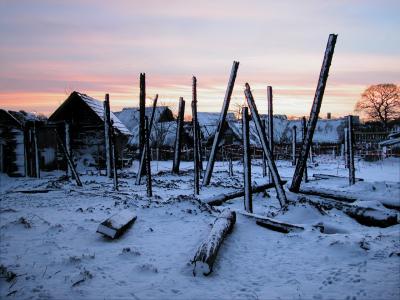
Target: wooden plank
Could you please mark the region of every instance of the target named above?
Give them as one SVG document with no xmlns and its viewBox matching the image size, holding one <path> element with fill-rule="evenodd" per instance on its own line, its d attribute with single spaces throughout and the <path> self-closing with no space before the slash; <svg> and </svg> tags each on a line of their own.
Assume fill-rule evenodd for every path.
<svg viewBox="0 0 400 300">
<path fill-rule="evenodd" d="M 203 186 L 209 185 L 211 178 L 214 166 L 216 156 L 219 144 L 223 133 L 222 130 L 223 125 L 225 122 L 226 117 L 230 102 L 239 65 L 239 62 L 234 61 L 232 67 L 230 76 L 221 112 L 218 124 L 214 138 L 210 154 L 205 173 L 203 179 Z"/>
<path fill-rule="evenodd" d="M 134 223 L 138 216 L 133 212 L 128 210 L 124 210 L 116 214 L 115 214 L 101 223 L 98 227 L 97 232 L 102 234 L 107 237 L 114 239 L 118 238 Z"/>
<path fill-rule="evenodd" d="M 328 77 L 330 67 L 332 60 L 337 37 L 338 36 L 334 34 L 330 34 L 327 45 L 317 87 L 307 127 L 307 133 L 305 138 L 302 144 L 302 146 L 296 166 L 292 182 L 290 189 L 293 192 L 297 192 L 299 191 L 306 163 L 307 158 L 309 154 L 314 132 L 316 127 L 324 93 Z"/>
<path fill-rule="evenodd" d="M 263 216 L 251 213 L 240 211 L 235 211 L 239 214 L 255 220 L 257 225 L 258 225 L 271 230 L 283 233 L 295 232 L 299 232 L 304 230 L 304 227 L 297 225 L 287 223 L 276 220 Z"/>
</svg>

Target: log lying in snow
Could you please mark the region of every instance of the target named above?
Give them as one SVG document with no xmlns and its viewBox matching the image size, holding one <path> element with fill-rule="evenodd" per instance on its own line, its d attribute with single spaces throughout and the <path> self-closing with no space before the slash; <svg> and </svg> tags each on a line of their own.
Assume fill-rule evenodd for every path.
<svg viewBox="0 0 400 300">
<path fill-rule="evenodd" d="M 317 179 L 344 179 L 348 180 L 348 177 L 334 175 L 324 174 L 313 174 L 313 177 Z M 360 178 L 355 178 L 356 181 L 364 181 L 364 179 Z"/>
<path fill-rule="evenodd" d="M 296 232 L 303 231 L 304 229 L 302 226 L 290 224 L 275 220 L 270 218 L 255 214 L 239 211 L 236 212 L 242 215 L 255 220 L 257 225 L 267 228 L 271 230 L 283 233 Z"/>
<path fill-rule="evenodd" d="M 125 210 L 112 216 L 100 224 L 97 230 L 97 232 L 102 234 L 112 239 L 118 238 L 133 224 L 137 217 L 135 213 L 127 210 Z"/>
<path fill-rule="evenodd" d="M 231 232 L 236 221 L 236 213 L 228 209 L 224 209 L 220 214 L 214 222 L 213 226 L 208 236 L 202 243 L 199 247 L 191 263 L 194 264 L 193 275 L 195 276 L 198 272 L 202 272 L 205 276 L 209 275 L 212 271 L 213 265 L 217 256 L 220 247 L 223 241 L 227 235 Z"/>
<path fill-rule="evenodd" d="M 302 194 L 319 196 L 321 197 L 328 198 L 344 202 L 351 203 L 356 201 L 357 197 L 349 195 L 345 192 L 328 190 L 329 189 L 325 189 L 317 188 L 319 189 L 312 188 L 302 187 L 298 193 Z"/>
<path fill-rule="evenodd" d="M 319 206 L 325 209 L 329 210 L 335 208 L 342 211 L 354 219 L 361 224 L 368 226 L 381 227 L 383 228 L 398 224 L 397 218 L 397 214 L 390 212 L 383 211 L 368 207 L 359 207 L 361 206 L 347 204 L 333 200 L 321 199 L 313 199 L 304 197 L 300 197 L 299 201 L 308 202 Z"/>
<path fill-rule="evenodd" d="M 202 200 L 202 202 L 208 204 L 212 206 L 217 206 L 221 205 L 225 202 L 232 199 L 245 196 L 244 195 L 244 190 L 240 190 L 240 191 L 231 192 L 231 193 L 222 194 L 214 196 L 213 197 L 208 199 Z M 267 183 L 269 184 L 265 184 L 257 186 L 253 186 L 251 190 L 252 194 L 262 192 L 267 189 L 269 189 L 275 187 L 274 183 Z M 281 181 L 281 185 L 283 185 L 288 181 Z"/>
</svg>

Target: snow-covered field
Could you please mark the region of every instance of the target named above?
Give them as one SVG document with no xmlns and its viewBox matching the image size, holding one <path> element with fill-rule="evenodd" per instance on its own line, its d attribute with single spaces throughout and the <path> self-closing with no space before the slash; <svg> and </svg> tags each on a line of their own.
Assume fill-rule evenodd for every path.
<svg viewBox="0 0 400 300">
<path fill-rule="evenodd" d="M 253 196 L 254 213 L 305 226 L 304 232 L 284 234 L 272 231 L 256 225 L 254 221 L 238 214 L 236 225 L 221 247 L 213 272 L 210 276 L 193 276 L 190 262 L 202 240 L 206 237 L 216 216 L 223 207 L 211 207 L 198 201 L 242 187 L 242 165 L 236 161 L 234 165 L 234 177 L 229 177 L 227 163 L 217 163 L 210 187 L 202 189 L 199 199 L 193 198 L 192 163 L 183 161 L 180 176 L 170 174 L 171 162 L 152 162 L 154 198 L 146 198 L 146 185 L 134 186 L 134 173 L 136 166 L 122 173 L 119 192 L 113 191 L 112 180 L 102 176 L 82 176 L 83 187 L 77 187 L 73 181 L 63 180 L 61 172 L 44 173 L 42 179 L 0 177 L 0 277 L 6 277 L 6 270 L 18 275 L 10 281 L 0 278 L 0 298 L 23 299 L 280 299 L 400 299 L 400 225 L 383 228 L 363 226 L 339 210 L 333 209 L 323 214 L 316 208 L 303 204 L 290 205 L 287 211 L 281 211 L 273 189 Z M 349 187 L 346 179 L 313 180 L 306 185 L 340 191 L 359 197 L 357 204 L 387 210 L 381 203 L 400 205 L 400 159 L 388 159 L 374 163 L 356 162 L 356 176 L 366 180 Z M 124 209 L 136 211 L 138 217 L 133 226 L 118 240 L 108 240 L 96 232 L 99 222 Z M 347 172 L 340 159 L 325 157 L 318 159 L 318 167 L 309 168 L 309 174 L 318 173 L 346 176 Z M 278 168 L 282 178 L 290 180 L 294 169 L 288 161 L 278 161 Z M 253 182 L 262 183 L 268 179 L 261 177 L 261 161 L 255 161 L 252 170 Z M 238 210 L 243 210 L 243 198 L 238 198 L 223 205 Z M 321 233 L 314 225 L 324 223 L 328 233 Z M 28 190 L 51 190 L 46 193 L 23 193 Z M 288 192 L 288 198 L 295 200 L 297 196 Z"/>
</svg>

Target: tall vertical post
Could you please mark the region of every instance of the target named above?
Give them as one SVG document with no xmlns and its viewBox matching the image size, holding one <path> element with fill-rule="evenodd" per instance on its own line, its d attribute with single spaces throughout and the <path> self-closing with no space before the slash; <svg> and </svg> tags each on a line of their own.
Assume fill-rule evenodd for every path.
<svg viewBox="0 0 400 300">
<path fill-rule="evenodd" d="M 297 128 L 298 127 L 294 126 L 292 128 L 292 166 L 295 166 L 296 164 L 296 142 L 297 134 L 296 130 Z"/>
<path fill-rule="evenodd" d="M 193 76 L 192 81 L 192 101 L 191 105 L 192 107 L 192 116 L 193 138 L 193 151 L 194 173 L 194 193 L 195 195 L 199 195 L 199 151 L 198 153 L 199 147 L 199 139 L 198 135 L 199 133 L 198 129 L 197 112 L 197 81 L 196 77 Z"/>
<path fill-rule="evenodd" d="M 107 176 L 112 179 L 112 156 L 111 151 L 112 151 L 111 147 L 110 128 L 111 123 L 110 118 L 110 111 L 109 94 L 105 94 L 104 109 L 104 122 L 105 142 L 106 160 L 106 164 Z"/>
<path fill-rule="evenodd" d="M 344 128 L 344 140 L 345 162 L 345 168 L 349 168 L 348 151 L 348 128 Z"/>
<path fill-rule="evenodd" d="M 265 177 L 267 176 L 267 171 L 266 156 L 264 152 L 262 152 L 262 176 Z M 267 127 L 267 121 L 265 118 L 263 123 L 264 127 L 263 125 L 264 130 L 264 133 L 267 134 L 266 130 L 267 131 L 268 130 Z"/>
<path fill-rule="evenodd" d="M 230 76 L 224 100 L 223 106 L 221 112 L 220 117 L 214 138 L 213 143 L 210 154 L 206 169 L 203 180 L 203 186 L 209 185 L 211 178 L 219 143 L 221 139 L 223 133 L 222 128 L 225 122 L 226 117 L 229 106 L 232 93 L 239 65 L 239 62 L 234 61 L 232 67 Z"/>
<path fill-rule="evenodd" d="M 325 89 L 330 67 L 332 60 L 337 37 L 338 36 L 334 34 L 330 34 L 327 44 L 323 62 L 315 95 L 307 127 L 307 133 L 305 138 L 303 142 L 298 162 L 297 162 L 292 182 L 290 189 L 293 192 L 299 192 L 307 158 L 309 154 L 313 136 L 318 119 L 319 114 Z"/>
<path fill-rule="evenodd" d="M 348 152 L 347 150 L 348 155 L 349 173 L 349 185 L 351 185 L 355 184 L 355 174 L 354 155 L 354 143 L 353 124 L 353 119 L 351 115 L 349 115 L 348 118 Z"/>
<path fill-rule="evenodd" d="M 180 97 L 179 104 L 179 110 L 177 122 L 177 126 L 175 142 L 174 153 L 173 167 L 172 172 L 178 174 L 179 172 L 180 160 L 181 152 L 182 136 L 183 130 L 184 116 L 185 106 L 185 102 L 182 97 Z"/>
<path fill-rule="evenodd" d="M 145 126 L 144 130 L 145 134 L 145 146 L 144 150 L 146 154 L 146 179 L 147 197 L 152 197 L 152 186 L 151 167 L 151 157 L 149 140 L 150 138 L 150 134 L 148 118 L 146 116 L 145 118 Z"/>
<path fill-rule="evenodd" d="M 38 141 L 36 125 L 36 121 L 34 121 L 33 134 L 34 140 L 34 144 L 35 162 L 35 171 L 36 178 L 40 178 L 40 159 Z"/>
<path fill-rule="evenodd" d="M 199 167 L 200 175 L 202 170 L 203 172 L 203 166 L 202 149 L 202 141 L 200 125 L 198 121 L 197 122 L 197 128 L 198 146 L 198 151 Z"/>
<path fill-rule="evenodd" d="M 243 159 L 244 181 L 244 209 L 248 212 L 253 213 L 252 206 L 251 180 L 251 157 L 250 153 L 249 130 L 249 118 L 248 107 L 243 107 L 242 114 L 242 129 L 243 151 Z"/>
<path fill-rule="evenodd" d="M 145 134 L 144 130 L 145 122 L 145 110 L 146 92 L 145 73 L 140 73 L 140 85 L 139 106 L 139 140 L 140 158 L 141 156 L 142 151 L 143 152 L 145 140 Z"/>
<path fill-rule="evenodd" d="M 277 194 L 278 199 L 280 203 L 281 207 L 285 206 L 287 202 L 286 194 L 281 183 L 280 175 L 279 174 L 273 157 L 269 147 L 269 144 L 264 131 L 262 129 L 262 125 L 260 117 L 252 94 L 248 83 L 246 83 L 245 96 L 252 115 L 253 120 L 256 126 L 263 149 L 266 156 L 269 169 L 272 179 L 274 183 Z"/>
<path fill-rule="evenodd" d="M 230 150 L 229 157 L 229 176 L 232 177 L 233 175 L 233 164 L 232 157 L 232 153 Z"/>
<path fill-rule="evenodd" d="M 113 180 L 114 188 L 117 192 L 118 190 L 118 181 L 117 164 L 117 160 L 116 141 L 116 136 L 112 120 L 111 123 L 110 130 L 111 150 L 111 156 L 113 172 Z"/>
<path fill-rule="evenodd" d="M 70 124 L 67 122 L 65 122 L 65 141 L 66 149 L 68 153 L 68 154 L 72 159 L 71 141 L 70 128 Z M 73 173 L 69 165 L 67 167 L 67 173 L 71 175 L 73 178 Z"/>
<path fill-rule="evenodd" d="M 135 183 L 136 185 L 140 185 L 141 181 L 141 177 L 145 174 L 145 166 L 144 168 L 145 163 L 145 159 L 146 155 L 145 151 L 142 151 L 138 170 Z M 149 140 L 150 138 L 154 120 L 155 112 L 157 104 L 158 98 L 158 94 L 156 94 L 155 98 L 153 101 L 153 106 L 151 115 L 150 119 L 149 132 Z"/>
<path fill-rule="evenodd" d="M 306 118 L 304 117 L 302 117 L 302 141 L 303 143 L 306 135 L 307 130 L 306 123 Z M 308 180 L 307 160 L 305 164 L 304 175 L 304 180 L 307 184 Z"/>
<path fill-rule="evenodd" d="M 273 114 L 273 91 L 272 86 L 268 86 L 267 89 L 268 110 L 268 138 L 270 150 L 273 158 L 275 159 L 274 150 L 274 141 Z M 269 182 L 272 182 L 272 177 L 270 172 L 268 172 L 269 176 Z"/>
</svg>

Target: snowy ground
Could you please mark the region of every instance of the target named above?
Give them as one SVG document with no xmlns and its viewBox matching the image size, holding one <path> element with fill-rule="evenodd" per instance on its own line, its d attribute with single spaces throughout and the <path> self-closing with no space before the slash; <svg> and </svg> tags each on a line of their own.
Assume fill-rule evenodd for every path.
<svg viewBox="0 0 400 300">
<path fill-rule="evenodd" d="M 400 299 L 400 225 L 383 228 L 362 226 L 339 210 L 332 210 L 323 215 L 315 208 L 302 204 L 292 205 L 287 212 L 280 212 L 274 189 L 254 196 L 254 212 L 263 215 L 277 214 L 276 219 L 302 225 L 307 229 L 301 233 L 282 234 L 258 226 L 251 220 L 238 214 L 235 228 L 222 245 L 212 274 L 207 277 L 199 276 L 193 277 L 190 262 L 198 246 L 210 230 L 210 225 L 223 207 L 212 208 L 202 204 L 192 196 L 192 163 L 182 162 L 182 176 L 170 175 L 171 162 L 152 162 L 154 197 L 150 199 L 145 196 L 145 185 L 135 186 L 133 172 L 126 169 L 120 181 L 120 192 L 113 191 L 111 179 L 98 176 L 82 176 L 83 188 L 77 187 L 73 181 L 62 180 L 60 171 L 44 174 L 42 179 L 0 177 L 0 276 L 5 278 L 5 268 L 18 276 L 9 282 L 4 278 L 0 278 L 0 298 L 31 299 L 294 299 Z M 359 204 L 386 210 L 382 203 L 388 202 L 400 205 L 400 160 L 389 159 L 374 163 L 358 162 L 356 176 L 366 180 L 349 188 L 346 179 L 321 180 L 311 181 L 308 186 L 338 190 L 360 197 Z M 96 232 L 99 222 L 124 209 L 135 210 L 139 219 L 119 240 L 108 240 Z M 210 187 L 202 189 L 200 199 L 206 199 L 212 195 L 232 191 L 242 186 L 242 165 L 236 161 L 234 178 L 229 177 L 227 163 L 217 163 Z M 347 175 L 341 160 L 325 157 L 318 160 L 319 166 L 309 169 L 309 175 L 316 173 Z M 294 171 L 289 162 L 280 161 L 277 166 L 282 177 L 290 179 Z M 261 162 L 254 162 L 252 173 L 254 182 L 262 183 L 267 180 L 261 177 Z M 243 210 L 243 199 L 235 199 L 223 205 L 239 210 Z M 331 234 L 324 234 L 312 226 L 321 222 L 331 229 Z M 47 193 L 26 194 L 22 190 L 52 190 Z M 295 195 L 288 192 L 288 198 L 296 199 Z"/>
</svg>

